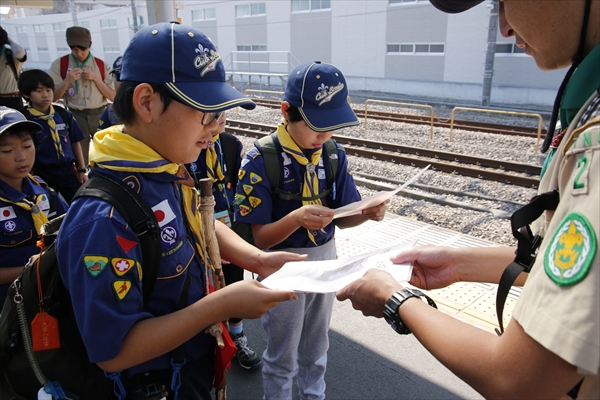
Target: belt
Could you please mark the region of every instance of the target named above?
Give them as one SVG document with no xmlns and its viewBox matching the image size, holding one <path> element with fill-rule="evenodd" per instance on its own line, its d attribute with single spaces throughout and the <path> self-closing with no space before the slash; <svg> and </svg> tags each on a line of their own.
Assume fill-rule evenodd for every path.
<svg viewBox="0 0 600 400">
<path fill-rule="evenodd" d="M 103 106 L 98 108 L 92 109 L 77 109 L 69 108 L 69 109 L 71 112 L 80 113 L 88 115 L 93 114 L 100 114 L 104 111 L 105 107 L 106 106 Z"/>
<path fill-rule="evenodd" d="M 0 94 L 0 97 L 21 97 L 21 93 L 19 92 L 16 92 L 12 93 Z"/>
</svg>

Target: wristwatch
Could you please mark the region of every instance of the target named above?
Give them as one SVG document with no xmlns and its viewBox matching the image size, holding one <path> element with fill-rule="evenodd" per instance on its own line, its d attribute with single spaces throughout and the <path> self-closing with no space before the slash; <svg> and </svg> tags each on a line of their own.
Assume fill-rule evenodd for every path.
<svg viewBox="0 0 600 400">
<path fill-rule="evenodd" d="M 436 303 L 429 297 L 420 291 L 415 289 L 409 289 L 407 288 L 394 293 L 386 303 L 383 312 L 384 319 L 386 320 L 397 333 L 403 335 L 410 334 L 411 332 L 403 322 L 398 312 L 399 307 L 408 299 L 414 297 L 424 297 L 430 306 L 437 308 Z"/>
<path fill-rule="evenodd" d="M 86 173 L 87 171 L 87 169 L 85 168 L 80 168 L 82 169 L 77 169 L 77 172 L 80 173 Z"/>
</svg>

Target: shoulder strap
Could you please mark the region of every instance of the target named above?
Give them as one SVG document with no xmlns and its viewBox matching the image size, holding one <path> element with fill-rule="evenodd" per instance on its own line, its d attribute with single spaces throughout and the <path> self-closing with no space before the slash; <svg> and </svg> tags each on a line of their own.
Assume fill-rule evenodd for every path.
<svg viewBox="0 0 600 400">
<path fill-rule="evenodd" d="M 274 191 L 279 188 L 280 178 L 280 164 L 278 155 L 282 150 L 277 148 L 274 137 L 276 134 L 274 133 L 263 137 L 255 141 L 254 144 L 264 158 L 264 162 L 267 175 L 272 191 Z"/>
<path fill-rule="evenodd" d="M 335 200 L 337 195 L 336 184 L 336 180 L 338 169 L 339 161 L 336 142 L 330 138 L 325 142 L 323 152 L 323 158 L 325 165 L 327 188 L 331 188 L 331 199 Z"/>
<path fill-rule="evenodd" d="M 94 57 L 95 60 L 98 67 L 99 68 L 102 80 L 103 82 L 105 78 L 105 69 L 103 60 L 99 59 L 101 58 Z"/>
<path fill-rule="evenodd" d="M 515 280 L 521 272 L 529 273 L 536 259 L 537 250 L 541 243 L 543 238 L 539 235 L 533 236 L 529 225 L 538 218 L 546 210 L 554 210 L 557 208 L 560 198 L 558 190 L 544 193 L 534 197 L 528 204 L 515 211 L 511 217 L 511 227 L 513 235 L 517 240 L 518 244 L 515 259 L 507 266 L 500 279 L 497 291 L 496 302 L 496 311 L 499 325 L 499 329 L 496 329 L 496 333 L 500 335 L 504 332 L 502 316 L 505 302 L 511 287 Z"/>
<path fill-rule="evenodd" d="M 158 269 L 161 256 L 161 247 L 159 239 L 159 227 L 155 216 L 149 205 L 143 200 L 141 196 L 123 182 L 102 174 L 94 173 L 87 182 L 80 187 L 73 199 L 86 196 L 99 198 L 109 203 L 115 207 L 139 237 L 142 252 L 143 288 L 144 304 L 147 304 L 154 287 L 158 273 Z"/>
<path fill-rule="evenodd" d="M 5 56 L 8 64 L 12 71 L 14 76 L 17 81 L 19 80 L 19 74 L 14 63 L 14 58 L 12 50 L 5 47 Z"/>
<path fill-rule="evenodd" d="M 225 178 L 225 183 L 230 182 L 233 184 L 237 182 L 237 178 L 238 172 L 236 166 L 237 166 L 236 162 L 239 155 L 237 147 L 237 142 L 235 136 L 226 132 L 224 132 L 219 135 L 222 150 L 225 158 L 225 162 L 227 169 L 227 174 L 228 174 Z"/>
<path fill-rule="evenodd" d="M 68 67 L 68 59 L 69 55 L 68 54 L 66 55 L 61 57 L 60 62 L 60 74 L 63 80 L 66 78 L 67 71 Z"/>
<path fill-rule="evenodd" d="M 52 104 L 54 109 L 59 115 L 63 121 L 65 125 L 66 130 L 71 134 L 70 116 L 69 115 L 66 110 L 62 106 L 55 103 Z"/>
</svg>

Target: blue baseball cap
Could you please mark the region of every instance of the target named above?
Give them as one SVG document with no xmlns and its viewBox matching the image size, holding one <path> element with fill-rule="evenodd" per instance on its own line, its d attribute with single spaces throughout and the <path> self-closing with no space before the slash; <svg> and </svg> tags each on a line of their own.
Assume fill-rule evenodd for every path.
<svg viewBox="0 0 600 400">
<path fill-rule="evenodd" d="M 120 81 L 127 81 L 163 84 L 176 99 L 192 108 L 205 112 L 218 112 L 239 106 L 248 109 L 254 109 L 256 105 L 253 101 L 243 95 L 226 82 L 226 77 L 222 59 L 211 40 L 204 34 L 193 27 L 181 25 L 177 22 L 163 22 L 143 28 L 134 35 L 123 55 L 120 77 Z"/>
<path fill-rule="evenodd" d="M 325 132 L 358 125 L 359 121 L 348 102 L 348 91 L 346 81 L 341 71 L 334 66 L 317 61 L 312 63 L 302 65 L 296 68 L 289 74 L 284 97 L 292 106 L 298 107 L 305 122 L 314 132 Z"/>
<path fill-rule="evenodd" d="M 0 106 L 0 135 L 12 127 L 17 126 L 17 125 L 33 133 L 38 133 L 42 132 L 43 128 L 38 123 L 31 121 L 27 120 L 23 114 L 16 110 L 5 106 Z"/>
<path fill-rule="evenodd" d="M 485 0 L 430 0 L 431 4 L 435 7 L 444 12 L 449 13 L 459 13 L 467 10 L 483 2 Z"/>
<path fill-rule="evenodd" d="M 117 81 L 120 81 L 120 76 L 122 61 L 123 56 L 120 56 L 113 62 L 111 74 L 112 73 L 113 73 Z"/>
</svg>

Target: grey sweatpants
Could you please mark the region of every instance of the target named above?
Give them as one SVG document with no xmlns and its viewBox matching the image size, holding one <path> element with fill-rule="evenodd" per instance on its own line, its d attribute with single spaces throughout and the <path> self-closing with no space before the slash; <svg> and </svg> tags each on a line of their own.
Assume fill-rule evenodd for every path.
<svg viewBox="0 0 600 400">
<path fill-rule="evenodd" d="M 320 294 L 312 293 L 298 293 L 298 300 L 282 302 L 262 316 L 262 323 L 267 335 L 267 347 L 263 354 L 263 366 L 262 370 L 264 393 L 264 398 L 268 400 L 283 399 L 292 399 L 292 379 L 297 375 L 300 399 L 325 399 L 325 384 L 324 377 L 327 363 L 328 333 L 335 293 Z M 308 261 L 336 259 L 335 239 L 318 248 L 283 249 L 287 251 L 302 254 L 308 254 Z"/>
</svg>

